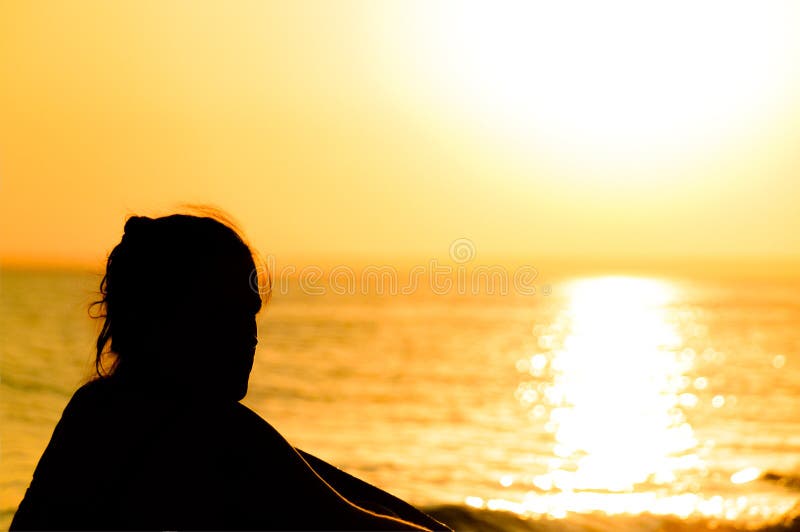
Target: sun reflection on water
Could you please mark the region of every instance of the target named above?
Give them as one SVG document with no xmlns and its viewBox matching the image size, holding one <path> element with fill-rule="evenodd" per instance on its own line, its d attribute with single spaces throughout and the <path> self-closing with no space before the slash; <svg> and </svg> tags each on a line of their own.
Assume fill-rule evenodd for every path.
<svg viewBox="0 0 800 532">
<path fill-rule="evenodd" d="M 751 464 L 733 471 L 721 470 L 712 438 L 699 442 L 686 414 L 693 411 L 698 421 L 735 402 L 735 396 L 713 395 L 708 359 L 720 365 L 725 358 L 709 347 L 699 357 L 693 348 L 703 327 L 686 308 L 686 295 L 678 286 L 665 281 L 630 277 L 606 277 L 577 280 L 566 287 L 563 309 L 548 323 L 537 324 L 533 330 L 539 347 L 517 361 L 517 371 L 527 375 L 514 394 L 528 416 L 533 438 L 522 452 L 529 453 L 521 469 L 498 471 L 496 497 L 467 497 L 464 502 L 470 506 L 559 519 L 573 514 L 638 515 L 649 514 L 703 520 L 710 526 L 725 521 L 748 527 L 776 522 L 796 505 L 794 496 L 775 498 L 773 491 L 734 489 L 760 481 L 762 469 Z M 787 362 L 780 354 L 771 360 L 771 366 L 779 369 Z"/>
<path fill-rule="evenodd" d="M 553 384 L 546 388 L 545 400 L 552 408 L 547 428 L 554 432 L 555 442 L 553 468 L 538 482 L 552 485 L 561 490 L 581 490 L 628 491 L 645 482 L 660 484 L 675 482 L 675 471 L 700 466 L 697 455 L 692 452 L 697 443 L 680 407 L 680 395 L 686 385 L 684 375 L 690 368 L 691 361 L 679 357 L 681 340 L 665 314 L 670 292 L 668 285 L 650 280 L 626 278 L 604 278 L 580 281 L 571 286 L 569 307 L 566 314 L 568 333 L 561 346 L 552 351 Z"/>
<path fill-rule="evenodd" d="M 705 377 L 692 378 L 695 352 L 685 349 L 671 305 L 676 299 L 676 289 L 664 281 L 627 277 L 606 277 L 576 281 L 569 286 L 567 306 L 556 321 L 537 331 L 540 351 L 519 361 L 516 368 L 534 378 L 521 384 L 515 396 L 529 411 L 532 422 L 541 424 L 552 439 L 552 451 L 543 472 L 527 477 L 528 487 L 521 500 L 468 498 L 467 505 L 512 511 L 520 514 L 565 517 L 568 512 L 602 512 L 608 514 L 667 514 L 680 517 L 699 516 L 727 519 L 768 517 L 768 509 L 747 496 L 727 497 L 702 492 L 698 484 L 707 473 L 694 432 L 684 413 L 695 406 L 699 399 L 691 390 L 704 390 L 708 383 Z M 511 486 L 510 479 L 500 485 Z"/>
</svg>

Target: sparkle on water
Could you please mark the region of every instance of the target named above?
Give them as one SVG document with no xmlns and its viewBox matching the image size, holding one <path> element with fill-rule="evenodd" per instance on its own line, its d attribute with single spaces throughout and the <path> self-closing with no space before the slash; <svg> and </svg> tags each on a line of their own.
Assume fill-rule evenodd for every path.
<svg viewBox="0 0 800 532">
<path fill-rule="evenodd" d="M 665 319 L 663 306 L 669 299 L 667 286 L 651 281 L 620 278 L 580 281 L 573 286 L 569 310 L 570 332 L 553 358 L 554 382 L 548 393 L 549 402 L 554 406 L 550 416 L 556 439 L 555 454 L 564 459 L 564 464 L 557 460 L 550 475 L 554 486 L 562 490 L 580 489 L 585 490 L 630 491 L 636 485 L 650 480 L 659 483 L 673 482 L 675 471 L 697 465 L 697 456 L 690 452 L 697 443 L 678 406 L 682 375 L 688 369 L 675 354 L 681 340 Z"/>
<path fill-rule="evenodd" d="M 698 516 L 733 519 L 748 513 L 751 518 L 767 510 L 745 497 L 727 498 L 696 493 L 684 479 L 702 474 L 706 467 L 697 452 L 698 443 L 683 411 L 697 404 L 697 396 L 687 390 L 707 387 L 707 378 L 688 379 L 695 359 L 682 351 L 682 339 L 668 307 L 675 297 L 673 285 L 655 280 L 626 277 L 583 279 L 570 285 L 568 303 L 560 318 L 538 337 L 543 351 L 519 362 L 516 367 L 539 380 L 522 384 L 516 394 L 522 405 L 531 409 L 531 422 L 544 424 L 544 430 L 552 434 L 553 448 L 546 473 L 531 477 L 531 488 L 521 501 L 468 497 L 465 502 L 470 506 L 563 518 L 570 512 L 602 512 L 608 514 L 669 514 L 681 517 Z M 734 476 L 732 483 L 752 481 L 759 473 L 749 469 Z M 509 478 L 500 478 L 501 486 L 511 485 Z M 715 397 L 712 402 L 716 409 L 720 401 Z"/>
</svg>

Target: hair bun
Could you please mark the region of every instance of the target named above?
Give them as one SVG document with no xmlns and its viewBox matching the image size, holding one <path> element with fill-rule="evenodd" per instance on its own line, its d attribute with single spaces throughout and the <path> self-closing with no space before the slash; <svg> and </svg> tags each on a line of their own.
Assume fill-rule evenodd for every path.
<svg viewBox="0 0 800 532">
<path fill-rule="evenodd" d="M 125 223 L 125 227 L 124 236 L 133 236 L 138 235 L 145 231 L 147 226 L 153 223 L 153 219 L 146 216 L 131 216 Z"/>
<path fill-rule="evenodd" d="M 124 228 L 124 235 L 139 234 L 143 229 L 148 225 L 154 220 L 148 217 L 138 216 L 131 216 L 126 222 Z"/>
</svg>

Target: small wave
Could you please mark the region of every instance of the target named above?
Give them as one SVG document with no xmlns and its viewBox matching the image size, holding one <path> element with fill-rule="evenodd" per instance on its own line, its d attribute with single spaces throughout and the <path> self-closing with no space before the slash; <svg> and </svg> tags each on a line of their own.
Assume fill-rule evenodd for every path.
<svg viewBox="0 0 800 532">
<path fill-rule="evenodd" d="M 800 491 L 800 473 L 795 473 L 789 474 L 770 471 L 764 473 L 761 477 L 762 480 L 774 483 L 788 489 Z"/>
<path fill-rule="evenodd" d="M 656 531 L 685 532 L 705 530 L 713 530 L 717 532 L 759 531 L 766 532 L 800 531 L 800 505 L 784 517 L 780 522 L 757 529 L 743 524 L 737 524 L 706 518 L 695 518 L 681 519 L 676 516 L 666 516 L 646 514 L 637 515 L 569 514 L 565 519 L 525 517 L 509 512 L 475 508 L 467 506 L 453 505 L 424 508 L 427 513 L 459 532 L 587 532 L 624 531 Z"/>
<path fill-rule="evenodd" d="M 0 380 L 0 386 L 8 388 L 10 392 L 18 392 L 37 395 L 42 394 L 48 394 L 56 396 L 60 398 L 68 398 L 72 392 L 71 388 L 59 382 L 52 383 L 43 380 L 34 376 L 18 376 L 6 372 Z"/>
</svg>

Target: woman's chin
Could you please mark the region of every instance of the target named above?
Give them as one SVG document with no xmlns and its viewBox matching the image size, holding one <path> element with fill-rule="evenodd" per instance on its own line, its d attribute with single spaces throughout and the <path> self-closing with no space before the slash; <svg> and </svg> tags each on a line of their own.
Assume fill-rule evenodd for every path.
<svg viewBox="0 0 800 532">
<path fill-rule="evenodd" d="M 237 401 L 241 401 L 247 395 L 248 389 L 248 385 L 246 381 L 243 385 L 238 387 L 237 391 L 234 395 L 234 399 Z"/>
</svg>

